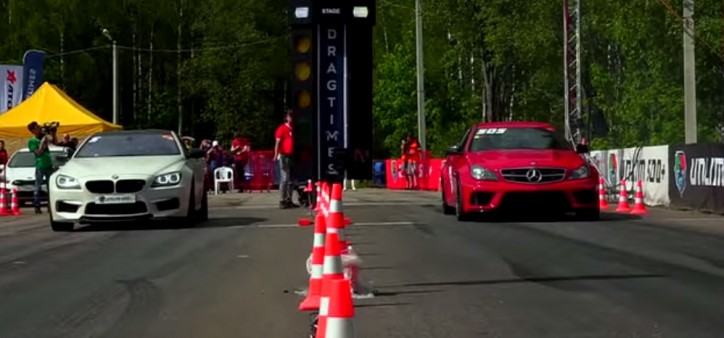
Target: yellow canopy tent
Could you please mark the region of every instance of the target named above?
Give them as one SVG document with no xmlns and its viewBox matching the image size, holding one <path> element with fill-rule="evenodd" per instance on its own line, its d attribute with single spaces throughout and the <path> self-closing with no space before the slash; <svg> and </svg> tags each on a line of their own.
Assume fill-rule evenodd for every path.
<svg viewBox="0 0 724 338">
<path fill-rule="evenodd" d="M 0 115 L 0 139 L 7 138 L 27 138 L 31 137 L 27 128 L 29 122 L 36 121 L 41 124 L 56 121 L 61 122 L 58 134 L 69 133 L 72 137 L 87 136 L 99 132 L 113 130 L 119 130 L 123 127 L 105 121 L 79 104 L 56 86 L 45 82 L 33 95 L 14 108 Z"/>
</svg>

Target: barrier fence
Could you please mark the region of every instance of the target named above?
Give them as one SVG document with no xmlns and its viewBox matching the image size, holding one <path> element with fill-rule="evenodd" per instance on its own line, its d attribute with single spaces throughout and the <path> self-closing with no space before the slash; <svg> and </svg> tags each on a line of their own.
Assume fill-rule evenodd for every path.
<svg viewBox="0 0 724 338">
<path fill-rule="evenodd" d="M 700 210 L 724 214 L 724 143 L 701 143 L 688 145 L 668 145 L 634 148 L 600 150 L 592 151 L 590 155 L 593 163 L 605 179 L 609 191 L 619 191 L 621 179 L 626 178 L 626 190 L 633 191 L 635 182 L 640 179 L 643 183 L 644 201 L 647 205 L 655 206 L 659 205 Z"/>
</svg>

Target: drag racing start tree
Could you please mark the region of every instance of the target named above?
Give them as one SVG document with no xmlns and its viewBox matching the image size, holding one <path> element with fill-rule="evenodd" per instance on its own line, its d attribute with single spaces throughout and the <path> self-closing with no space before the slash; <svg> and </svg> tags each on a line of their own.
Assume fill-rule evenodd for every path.
<svg viewBox="0 0 724 338">
<path fill-rule="evenodd" d="M 296 170 L 292 173 L 295 180 L 340 180 L 345 176 L 351 179 L 371 179 L 372 175 L 372 33 L 376 12 L 374 0 L 335 1 L 325 0 L 291 0 L 289 10 L 289 19 L 292 30 L 293 54 L 293 72 L 291 90 L 294 130 Z"/>
</svg>

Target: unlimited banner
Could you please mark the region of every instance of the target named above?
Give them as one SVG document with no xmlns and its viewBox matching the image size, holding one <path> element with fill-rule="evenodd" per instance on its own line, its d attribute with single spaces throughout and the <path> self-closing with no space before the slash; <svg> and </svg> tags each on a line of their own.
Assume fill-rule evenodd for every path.
<svg viewBox="0 0 724 338">
<path fill-rule="evenodd" d="M 669 174 L 668 167 L 669 145 L 638 148 L 627 148 L 622 150 L 621 171 L 619 178 L 626 178 L 626 189 L 632 192 L 640 179 L 643 183 L 644 201 L 647 205 L 658 206 L 667 206 L 670 204 L 669 193 Z"/>
<path fill-rule="evenodd" d="M 671 187 L 669 195 L 673 206 L 706 210 L 718 213 L 724 213 L 724 144 L 701 143 L 701 144 L 670 146 L 669 153 L 669 165 L 672 170 L 669 181 Z"/>
</svg>

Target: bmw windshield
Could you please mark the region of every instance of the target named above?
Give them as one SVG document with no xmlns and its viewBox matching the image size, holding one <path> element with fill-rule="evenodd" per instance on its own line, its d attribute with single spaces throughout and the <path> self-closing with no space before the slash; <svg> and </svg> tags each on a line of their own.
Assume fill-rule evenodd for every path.
<svg viewBox="0 0 724 338">
<path fill-rule="evenodd" d="M 94 136 L 85 143 L 76 153 L 74 158 L 122 157 L 135 156 L 178 156 L 182 154 L 181 150 L 174 136 L 170 133 L 113 133 L 111 134 L 102 134 Z"/>
<path fill-rule="evenodd" d="M 573 150 L 568 142 L 560 135 L 547 129 L 541 128 L 482 128 L 477 130 L 470 145 L 470 151 L 475 152 L 495 150 L 514 150 L 518 149 L 551 150 Z"/>
</svg>

